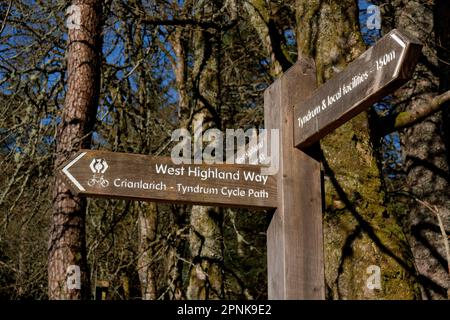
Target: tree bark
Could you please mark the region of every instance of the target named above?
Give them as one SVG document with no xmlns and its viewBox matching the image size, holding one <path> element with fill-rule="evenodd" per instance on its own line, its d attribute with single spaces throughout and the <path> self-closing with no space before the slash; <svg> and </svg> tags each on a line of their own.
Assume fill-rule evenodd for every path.
<svg viewBox="0 0 450 320">
<path fill-rule="evenodd" d="M 222 229 L 223 215 L 221 211 L 217 208 L 201 206 L 193 206 L 191 212 L 191 218 L 190 247 L 193 265 L 190 270 L 187 294 L 187 299 L 201 300 L 224 299 L 223 276 L 223 242 Z"/>
<path fill-rule="evenodd" d="M 204 30 L 189 30 L 185 28 L 175 30 L 171 40 L 176 59 L 172 61 L 178 93 L 179 120 L 182 128 L 188 128 L 190 123 L 200 117 L 205 118 L 210 115 L 206 110 L 198 111 L 198 103 L 201 107 L 205 107 L 203 103 L 189 97 L 187 89 L 190 80 L 192 86 L 198 86 L 197 90 L 201 93 L 204 99 L 216 100 L 219 91 L 215 75 L 218 69 L 216 61 L 211 62 L 212 50 L 211 39 L 206 39 Z M 186 298 L 195 300 L 216 299 L 223 298 L 223 241 L 221 224 L 223 219 L 223 214 L 219 209 L 211 207 L 192 206 L 190 217 L 190 231 L 189 240 L 192 262 L 189 274 Z M 180 287 L 180 262 L 177 256 L 177 248 L 171 248 L 169 282 L 175 299 L 182 298 L 182 291 Z M 194 65 L 192 69 L 191 77 L 189 78 L 186 64 L 187 54 L 185 45 L 189 40 L 194 42 Z M 208 120 L 203 125 L 211 125 Z"/>
<path fill-rule="evenodd" d="M 219 208 L 200 206 L 192 206 L 190 217 L 190 233 L 189 240 L 192 263 L 189 275 L 189 281 L 186 295 L 188 299 L 203 300 L 224 298 L 223 275 L 223 236 L 222 232 L 223 212 Z M 203 125 L 202 130 L 220 124 L 211 112 L 211 108 L 206 108 L 205 101 L 209 104 L 216 110 L 220 96 L 220 84 L 217 80 L 217 74 L 220 68 L 214 55 L 220 54 L 213 46 L 212 40 L 207 38 L 204 31 L 195 31 L 193 35 L 194 47 L 196 48 L 195 53 L 194 76 L 198 75 L 198 90 L 207 101 L 200 99 L 197 106 L 193 105 L 194 108 L 197 107 L 193 112 L 193 120 L 196 121 L 202 119 Z M 211 119 L 215 120 L 215 124 L 209 120 L 203 121 L 205 119 Z"/>
<path fill-rule="evenodd" d="M 271 36 L 271 31 L 269 28 L 269 24 L 270 14 L 269 9 L 264 1 L 256 0 L 250 0 L 245 2 L 244 3 L 244 7 L 248 14 L 250 23 L 257 33 L 264 48 L 267 54 L 270 58 L 270 75 L 275 78 L 277 77 L 284 71 L 282 65 L 278 59 L 275 53 L 274 39 Z"/>
<path fill-rule="evenodd" d="M 410 260 L 402 231 L 393 213 L 387 210 L 384 196 L 382 178 L 370 140 L 371 136 L 367 113 L 363 113 L 345 124 L 320 142 L 324 156 L 326 207 L 324 218 L 325 274 L 328 298 L 337 299 L 409 299 L 418 297 L 414 279 L 414 269 Z M 313 1 L 297 0 L 297 39 L 299 55 L 315 58 L 317 72 L 317 78 L 320 85 L 336 73 L 344 70 L 347 64 L 360 55 L 365 49 L 359 29 L 357 1 L 352 0 L 340 1 Z M 381 268 L 381 289 L 372 289 L 367 284 L 371 275 L 368 271 L 373 264 Z"/>
<path fill-rule="evenodd" d="M 67 90 L 64 108 L 57 134 L 56 141 L 55 172 L 59 171 L 61 165 L 80 148 L 88 148 L 95 120 L 99 96 L 102 41 L 101 31 L 102 21 L 102 2 L 95 0 L 75 0 L 71 3 L 78 8 L 81 19 L 79 25 L 69 29 L 67 55 Z M 86 200 L 72 195 L 68 188 L 59 177 L 56 177 L 53 199 L 53 215 L 50 232 L 48 267 L 49 299 L 86 299 L 90 297 L 90 286 L 86 252 L 85 226 Z M 81 284 L 73 283 L 69 287 L 67 281 L 76 278 L 76 267 L 80 270 Z"/>
<path fill-rule="evenodd" d="M 141 285 L 142 299 L 145 300 L 156 300 L 157 296 L 155 274 L 153 270 L 154 268 L 153 258 L 154 256 L 153 243 L 156 239 L 157 213 L 158 215 L 156 203 L 151 203 L 147 204 L 144 204 L 143 208 L 139 208 L 139 247 L 138 270 L 139 277 Z"/>
<path fill-rule="evenodd" d="M 142 300 L 157 300 L 157 293 L 154 256 L 154 243 L 156 239 L 158 222 L 158 206 L 155 202 L 137 204 L 138 212 L 138 226 L 139 230 L 138 247 L 138 256 L 137 267 L 141 288 Z M 136 67 L 138 88 L 137 92 L 138 104 L 139 107 L 138 112 L 142 117 L 149 117 L 153 111 L 149 102 L 148 104 L 149 97 L 146 80 L 149 76 L 143 66 L 144 62 L 146 58 L 143 43 L 144 32 L 143 25 L 139 24 L 136 28 L 134 35 L 130 34 L 128 44 L 133 63 Z M 142 138 L 138 142 L 137 153 L 149 153 L 151 149 L 150 139 Z M 146 136 L 149 137 L 152 133 L 152 129 L 145 125 L 142 120 L 137 127 L 141 130 L 146 130 Z"/>
<path fill-rule="evenodd" d="M 170 221 L 170 225 L 171 231 L 170 235 L 174 241 L 169 242 L 168 253 L 166 261 L 166 268 L 168 291 L 169 299 L 180 300 L 184 299 L 186 295 L 183 289 L 183 280 L 182 276 L 184 264 L 180 259 L 183 253 L 185 242 L 179 235 L 179 230 L 183 228 L 184 220 L 184 210 L 176 207 L 173 211 L 173 217 Z M 187 39 L 189 36 L 189 29 L 181 26 L 174 30 L 172 36 L 169 38 L 175 55 L 175 59 L 171 60 L 172 66 L 175 76 L 175 83 L 178 95 L 178 117 L 181 128 L 187 128 L 191 112 L 189 106 L 190 102 L 187 87 L 187 67 L 186 63 L 187 59 L 186 50 Z"/>
<path fill-rule="evenodd" d="M 445 253 L 437 220 L 433 213 L 418 203 L 415 199 L 427 202 L 441 210 L 446 229 L 450 230 L 449 211 L 444 209 L 450 207 L 449 161 L 450 139 L 448 124 L 449 118 L 448 103 L 439 111 L 400 133 L 406 178 L 406 190 L 411 196 L 408 202 L 405 227 L 419 274 L 423 299 L 440 299 L 447 298 L 447 290 L 450 286 L 450 281 L 446 265 Z M 425 44 L 423 51 L 424 55 L 416 70 L 416 76 L 396 93 L 396 106 L 401 111 L 399 116 L 420 113 L 423 106 L 428 104 L 435 97 L 450 89 L 450 37 L 448 31 L 450 27 L 450 8 L 448 2 L 440 0 L 432 1 L 422 0 L 418 1 L 392 0 L 387 3 L 395 9 L 385 13 L 393 12 L 392 23 L 389 28 L 395 27 L 404 29 L 415 36 Z"/>
</svg>

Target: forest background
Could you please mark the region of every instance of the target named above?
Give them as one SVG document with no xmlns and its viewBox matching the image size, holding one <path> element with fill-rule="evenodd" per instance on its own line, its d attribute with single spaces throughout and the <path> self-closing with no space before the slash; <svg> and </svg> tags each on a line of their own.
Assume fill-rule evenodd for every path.
<svg viewBox="0 0 450 320">
<path fill-rule="evenodd" d="M 80 0 L 66 1 L 2 0 L 0 6 L 0 298 L 7 299 L 267 299 L 266 232 L 271 214 L 238 209 L 162 204 L 117 200 L 75 198 L 55 173 L 61 164 L 81 148 L 155 155 L 170 155 L 172 130 L 191 127 L 195 118 L 204 117 L 206 128 L 263 128 L 263 91 L 301 57 L 315 60 L 318 86 L 342 70 L 384 34 L 395 28 L 403 29 L 425 44 L 414 78 L 396 92 L 320 141 L 325 178 L 324 241 L 326 292 L 327 299 L 448 299 L 450 295 L 450 261 L 448 243 L 450 232 L 450 139 L 448 102 L 450 94 L 450 7 L 446 0 L 325 1 L 321 0 L 182 0 L 178 1 L 116 0 Z M 81 290 L 69 290 L 64 284 L 68 265 L 81 266 Z M 79 6 L 82 30 L 68 30 L 69 5 Z M 381 269 L 381 288 L 367 287 L 367 268 L 374 265 Z M 371 4 L 380 10 L 381 28 L 369 29 L 367 21 L 375 16 Z"/>
</svg>

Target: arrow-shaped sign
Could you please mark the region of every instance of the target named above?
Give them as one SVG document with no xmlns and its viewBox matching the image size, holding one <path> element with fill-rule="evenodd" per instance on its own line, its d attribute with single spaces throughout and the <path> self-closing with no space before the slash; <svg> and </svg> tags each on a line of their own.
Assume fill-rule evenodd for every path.
<svg viewBox="0 0 450 320">
<path fill-rule="evenodd" d="M 307 147 L 316 142 L 326 135 L 370 106 L 398 88 L 410 79 L 421 53 L 422 45 L 404 32 L 394 29 L 354 61 L 348 65 L 346 69 L 339 73 L 316 90 L 311 97 L 294 107 L 294 142 L 296 147 L 301 148 Z"/>
<path fill-rule="evenodd" d="M 277 204 L 277 190 L 274 176 L 261 175 L 261 166 L 253 165 L 229 164 L 202 165 L 190 164 L 175 165 L 170 158 L 132 154 L 90 150 L 83 150 L 78 153 L 63 166 L 61 173 L 73 193 L 82 196 L 171 202 L 223 206 L 257 208 L 275 208 Z"/>
</svg>

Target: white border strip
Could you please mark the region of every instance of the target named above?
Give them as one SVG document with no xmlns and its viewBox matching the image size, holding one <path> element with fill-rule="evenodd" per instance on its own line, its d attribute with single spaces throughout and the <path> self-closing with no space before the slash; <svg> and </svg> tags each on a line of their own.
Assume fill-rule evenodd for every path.
<svg viewBox="0 0 450 320">
<path fill-rule="evenodd" d="M 86 191 L 84 187 L 78 182 L 68 170 L 71 166 L 72 166 L 86 154 L 88 152 L 83 152 L 72 161 L 66 166 L 62 169 L 62 171 L 68 178 L 79 190 L 83 192 Z"/>
<path fill-rule="evenodd" d="M 403 50 L 406 48 L 406 44 L 395 34 L 394 33 L 390 35 L 403 49 L 400 57 L 393 75 L 393 79 L 394 78 L 398 77 L 399 69 L 403 60 L 404 52 L 405 54 L 406 50 Z"/>
</svg>

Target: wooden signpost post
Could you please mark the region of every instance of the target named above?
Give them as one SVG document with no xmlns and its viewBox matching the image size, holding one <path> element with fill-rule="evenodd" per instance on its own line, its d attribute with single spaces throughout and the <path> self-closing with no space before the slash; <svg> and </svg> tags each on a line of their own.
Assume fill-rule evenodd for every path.
<svg viewBox="0 0 450 320">
<path fill-rule="evenodd" d="M 268 293 L 269 299 L 325 299 L 325 288 L 323 262 L 321 167 L 319 162 L 314 153 L 316 145 L 306 153 L 294 147 L 293 133 L 295 124 L 293 120 L 293 106 L 312 93 L 316 83 L 314 63 L 310 61 L 300 60 L 266 90 L 264 98 L 265 116 L 265 128 L 270 129 L 279 129 L 280 161 L 277 177 L 278 193 L 278 206 L 274 213 L 267 232 L 267 247 Z"/>
<path fill-rule="evenodd" d="M 411 77 L 421 52 L 421 44 L 403 32 L 394 29 L 332 79 L 314 91 L 316 82 L 314 62 L 301 59 L 266 90 L 264 100 L 266 129 L 279 129 L 279 172 L 273 176 L 261 175 L 261 166 L 233 164 L 219 165 L 173 164 L 170 158 L 87 150 L 81 150 L 63 166 L 61 173 L 73 192 L 81 196 L 114 198 L 264 209 L 272 210 L 273 216 L 267 234 L 268 280 L 268 299 L 325 299 L 322 221 L 322 187 L 320 161 L 317 156 L 318 140 L 400 86 Z"/>
</svg>

